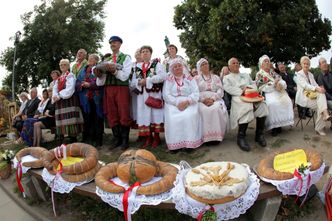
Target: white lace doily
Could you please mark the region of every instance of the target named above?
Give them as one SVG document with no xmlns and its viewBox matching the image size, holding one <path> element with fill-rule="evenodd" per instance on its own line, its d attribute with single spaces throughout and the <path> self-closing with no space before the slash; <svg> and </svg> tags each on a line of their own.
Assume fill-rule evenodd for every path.
<svg viewBox="0 0 332 221">
<path fill-rule="evenodd" d="M 255 174 L 251 172 L 247 164 L 241 164 L 246 167 L 249 175 L 250 184 L 245 193 L 241 196 L 233 201 L 227 203 L 221 204 L 217 204 L 213 205 L 215 211 L 217 216 L 217 220 L 227 220 L 236 218 L 243 214 L 253 205 L 257 198 L 259 194 L 259 189 L 260 185 L 259 180 Z M 175 208 L 181 213 L 189 215 L 195 219 L 200 213 L 209 208 L 209 206 L 203 203 L 196 201 L 186 194 L 185 189 L 185 176 L 191 168 L 189 164 L 185 161 L 181 161 L 180 164 L 181 169 L 178 174 L 176 180 L 174 184 L 175 186 L 172 190 L 172 200 L 175 204 Z"/>
<path fill-rule="evenodd" d="M 273 180 L 265 178 L 261 176 L 258 177 L 265 182 L 271 183 L 273 185 L 284 195 L 296 195 L 303 196 L 306 192 L 308 188 L 312 185 L 316 183 L 317 183 L 324 173 L 325 165 L 325 163 L 323 163 L 320 168 L 314 171 L 310 171 L 309 173 L 311 177 L 311 179 L 309 184 L 308 186 L 308 181 L 309 175 L 302 176 L 303 181 L 302 188 L 301 192 L 300 193 L 300 188 L 301 184 L 298 178 L 295 177 L 291 179 L 285 180 Z"/>
<path fill-rule="evenodd" d="M 38 160 L 38 158 L 36 158 L 30 155 L 27 155 L 21 158 L 22 172 L 24 174 L 32 167 L 27 167 L 23 166 L 23 163 L 26 162 L 30 162 Z M 18 161 L 16 157 L 13 160 L 13 167 L 16 169 L 18 165 Z"/>
<path fill-rule="evenodd" d="M 130 205 L 130 206 L 127 207 L 130 208 L 130 214 L 134 214 L 140 207 L 142 205 L 157 205 L 164 201 L 170 200 L 172 196 L 171 195 L 171 190 L 168 191 L 160 194 L 148 196 L 142 195 L 137 194 L 133 200 L 128 201 Z M 117 193 L 110 193 L 103 190 L 97 186 L 96 187 L 96 194 L 101 197 L 102 200 L 107 203 L 111 206 L 118 209 L 118 210 L 123 211 L 123 205 L 122 203 L 123 193 L 115 194 Z M 116 177 L 111 180 L 118 185 L 122 186 L 127 189 L 129 186 L 128 184 L 124 183 L 117 177 Z M 160 177 L 155 177 L 150 181 L 142 184 L 142 186 L 145 186 L 156 182 L 160 180 L 162 178 Z"/>
<path fill-rule="evenodd" d="M 48 184 L 48 186 L 52 188 L 52 191 L 57 192 L 62 194 L 71 192 L 76 186 L 80 186 L 86 183 L 92 182 L 90 181 L 92 180 L 87 181 L 77 182 L 74 183 L 65 181 L 61 176 L 62 175 L 57 175 L 55 179 L 55 175 L 50 174 L 45 167 L 42 172 L 42 177 L 44 181 Z M 53 181 L 54 179 L 54 184 L 52 183 Z"/>
</svg>

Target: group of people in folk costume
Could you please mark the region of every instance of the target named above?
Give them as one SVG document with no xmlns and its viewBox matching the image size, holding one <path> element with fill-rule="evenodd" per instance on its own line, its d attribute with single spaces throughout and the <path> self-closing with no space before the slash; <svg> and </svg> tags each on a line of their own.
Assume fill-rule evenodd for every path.
<svg viewBox="0 0 332 221">
<path fill-rule="evenodd" d="M 103 61 L 99 62 L 98 54 L 90 54 L 86 60 L 87 53 L 83 48 L 78 51 L 76 61 L 70 70 L 69 60 L 63 58 L 59 63 L 61 72 L 51 71 L 53 89 L 49 100 L 55 105 L 54 117 L 57 133 L 61 135 L 69 135 L 71 143 L 75 141 L 78 134 L 82 132 L 83 142 L 87 142 L 91 138 L 96 141 L 96 146 L 101 146 L 103 141 L 104 125 L 104 117 L 112 131 L 114 139 L 113 147 L 129 148 L 129 133 L 131 127 L 138 129 L 138 140 L 142 142 L 141 148 L 156 147 L 160 144 L 160 133 L 165 132 L 166 143 L 169 150 L 173 153 L 182 148 L 189 150 L 196 148 L 205 143 L 212 145 L 222 141 L 227 130 L 238 127 L 237 144 L 242 150 L 249 151 L 251 148 L 246 138 L 246 134 L 249 123 L 256 118 L 255 141 L 263 147 L 267 145 L 264 134 L 266 130 L 271 130 L 275 134 L 281 133 L 281 127 L 294 125 L 293 103 L 287 92 L 287 85 L 281 76 L 272 72 L 270 58 L 264 54 L 259 60 L 259 69 L 254 82 L 248 74 L 240 73 L 240 65 L 238 59 L 234 57 L 228 60 L 228 67 L 224 68 L 220 77 L 211 73 L 208 59 L 202 58 L 197 62 L 196 67 L 197 75 L 192 75 L 184 59 L 177 54 L 177 46 L 170 44 L 168 48 L 168 57 L 162 64 L 159 59 L 152 59 L 153 49 L 149 46 L 143 46 L 137 50 L 135 55 L 136 61 L 132 62 L 131 57 L 121 52 L 122 39 L 117 36 L 112 36 L 109 41 L 112 52 L 104 56 Z M 315 131 L 321 135 L 325 134 L 323 130 L 325 121 L 332 120 L 328 112 L 324 88 L 318 85 L 309 71 L 310 59 L 305 56 L 301 58 L 302 70 L 297 73 L 297 87 L 295 103 L 305 108 L 315 109 L 317 114 Z M 315 98 L 308 97 L 311 91 Z"/>
</svg>

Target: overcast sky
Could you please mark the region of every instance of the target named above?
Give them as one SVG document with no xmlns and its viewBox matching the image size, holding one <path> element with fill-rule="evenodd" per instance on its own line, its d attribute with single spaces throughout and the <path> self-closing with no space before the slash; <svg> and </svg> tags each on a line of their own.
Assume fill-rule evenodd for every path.
<svg viewBox="0 0 332 221">
<path fill-rule="evenodd" d="M 110 51 L 109 47 L 108 40 L 111 35 L 120 35 L 124 41 L 121 50 L 133 56 L 136 49 L 145 44 L 152 46 L 154 51 L 152 57 L 156 57 L 163 58 L 163 54 L 165 50 L 164 39 L 166 34 L 171 42 L 179 47 L 179 54 L 185 56 L 185 50 L 181 48 L 178 36 L 180 33 L 173 25 L 174 7 L 182 2 L 179 0 L 142 0 L 138 1 L 128 0 L 117 1 L 109 0 L 106 7 L 105 30 L 105 36 L 103 46 L 99 52 L 106 53 Z M 3 2 L 3 9 L 0 15 L 1 32 L 0 39 L 0 53 L 9 46 L 13 46 L 13 40 L 9 40 L 18 30 L 22 31 L 23 26 L 19 17 L 26 12 L 33 10 L 34 5 L 39 4 L 41 0 L 11 0 Z M 317 4 L 322 16 L 328 18 L 332 21 L 332 0 L 316 0 Z M 7 72 L 4 68 L 0 66 L 0 82 Z M 323 52 L 320 54 L 329 60 L 331 56 L 331 50 L 328 52 Z M 317 66 L 317 59 L 312 59 L 312 66 Z"/>
</svg>

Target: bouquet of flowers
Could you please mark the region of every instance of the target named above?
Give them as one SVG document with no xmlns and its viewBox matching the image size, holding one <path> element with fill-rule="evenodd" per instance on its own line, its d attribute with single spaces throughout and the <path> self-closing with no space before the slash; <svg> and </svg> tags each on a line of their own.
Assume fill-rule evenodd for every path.
<svg viewBox="0 0 332 221">
<path fill-rule="evenodd" d="M 1 155 L 1 161 L 7 161 L 5 162 L 10 163 L 13 158 L 14 158 L 15 154 L 13 150 L 10 150 L 6 149 Z"/>
<path fill-rule="evenodd" d="M 10 176 L 11 172 L 11 161 L 14 157 L 15 155 L 14 151 L 6 149 L 3 153 L 0 154 L 0 178 L 5 179 L 6 179 Z"/>
</svg>

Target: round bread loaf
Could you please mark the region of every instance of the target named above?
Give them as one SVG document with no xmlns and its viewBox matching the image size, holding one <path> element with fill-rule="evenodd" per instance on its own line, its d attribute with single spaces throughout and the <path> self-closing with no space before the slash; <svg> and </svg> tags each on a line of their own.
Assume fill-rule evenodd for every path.
<svg viewBox="0 0 332 221">
<path fill-rule="evenodd" d="M 292 149 L 294 150 L 289 150 L 272 153 L 260 161 L 258 165 L 257 170 L 258 175 L 268 179 L 275 180 L 283 180 L 292 179 L 293 177 L 293 173 L 286 172 L 282 172 L 274 170 L 273 165 L 274 159 L 276 155 L 284 153 L 295 150 L 298 150 L 296 149 Z M 311 149 L 302 149 L 304 150 L 307 157 L 308 162 L 310 162 L 310 170 L 313 171 L 317 170 L 322 165 L 323 161 L 321 156 L 316 150 L 309 148 Z"/>
<path fill-rule="evenodd" d="M 249 174 L 246 168 L 240 164 L 232 162 L 208 162 L 210 163 L 205 163 L 194 168 L 187 173 L 185 179 L 185 184 L 186 192 L 189 196 L 198 201 L 208 204 L 220 204 L 232 201 L 239 197 L 245 193 L 249 185 Z"/>
</svg>

